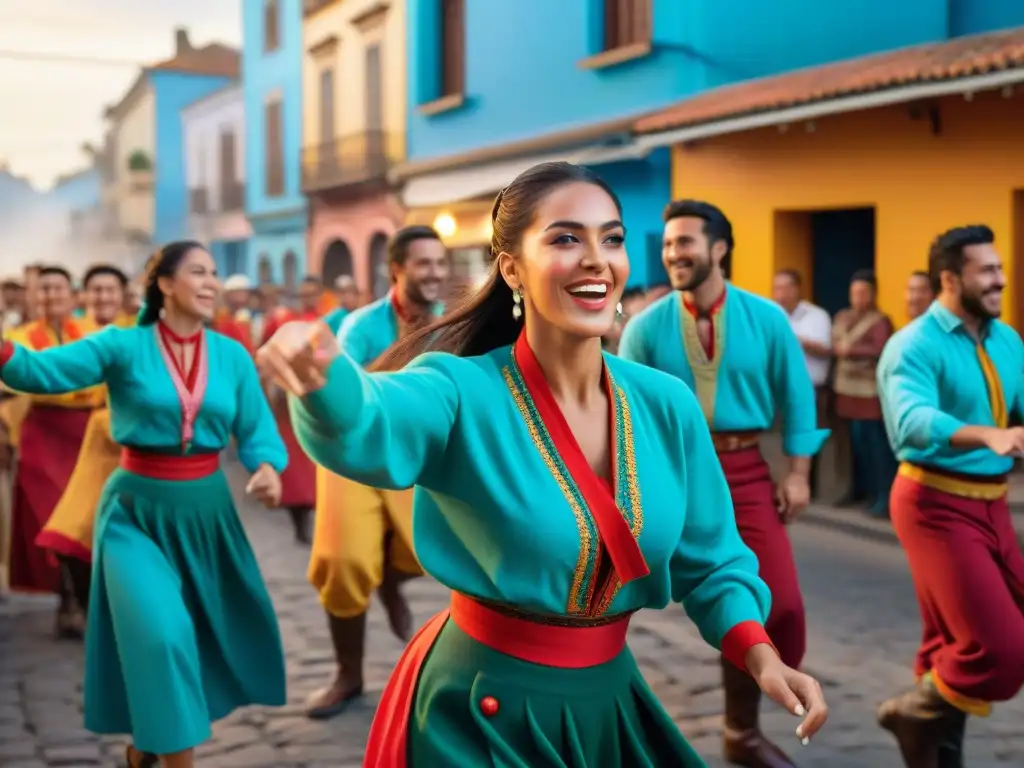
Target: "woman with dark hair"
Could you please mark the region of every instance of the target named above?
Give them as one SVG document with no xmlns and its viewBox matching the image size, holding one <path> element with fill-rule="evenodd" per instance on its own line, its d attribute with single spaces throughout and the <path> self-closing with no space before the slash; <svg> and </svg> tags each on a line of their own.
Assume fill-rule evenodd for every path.
<svg viewBox="0 0 1024 768">
<path fill-rule="evenodd" d="M 98 508 L 93 553 L 93 578 L 86 635 L 85 726 L 96 733 L 130 733 L 129 766 L 192 767 L 192 749 L 210 736 L 210 723 L 247 704 L 285 704 L 284 660 L 275 615 L 217 457 L 232 436 L 238 441 L 240 460 L 252 475 L 246 490 L 270 507 L 277 506 L 286 454 L 250 356 L 241 344 L 203 328 L 212 317 L 220 287 L 211 255 L 197 242 L 169 243 L 151 259 L 146 275 L 145 300 L 136 328 L 109 328 L 74 343 L 37 352 L 7 342 L 0 351 L 0 380 L 11 388 L 32 393 L 62 393 L 107 384 L 114 440 L 123 446 L 120 465 L 107 482 Z"/>
<path fill-rule="evenodd" d="M 295 324 L 283 327 L 259 354 L 259 363 L 288 389 L 297 435 L 310 456 L 333 472 L 373 486 L 398 489 L 416 485 L 414 544 L 424 569 L 453 590 L 450 609 L 430 621 L 411 642 L 384 692 L 363 764 L 376 768 L 566 764 L 592 767 L 704 765 L 647 687 L 625 642 L 630 614 L 680 600 L 707 640 L 753 676 L 768 695 L 804 719 L 796 733 L 805 740 L 821 727 L 827 712 L 816 681 L 782 664 L 763 629 L 770 599 L 754 556 L 739 539 L 726 484 L 701 410 L 686 385 L 666 374 L 601 353 L 601 338 L 611 325 L 629 273 L 620 205 L 612 191 L 589 170 L 564 163 L 549 163 L 525 171 L 498 196 L 492 213 L 494 267 L 487 283 L 470 302 L 395 346 L 379 372 L 367 373 L 336 347 L 321 325 Z"/>
</svg>

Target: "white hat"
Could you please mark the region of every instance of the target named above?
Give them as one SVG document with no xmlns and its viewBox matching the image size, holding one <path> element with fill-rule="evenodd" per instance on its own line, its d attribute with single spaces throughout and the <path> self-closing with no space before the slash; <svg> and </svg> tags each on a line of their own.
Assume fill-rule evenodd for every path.
<svg viewBox="0 0 1024 768">
<path fill-rule="evenodd" d="M 251 290 L 251 283 L 248 277 L 242 273 L 229 276 L 224 282 L 223 287 L 223 291 L 246 291 Z"/>
</svg>

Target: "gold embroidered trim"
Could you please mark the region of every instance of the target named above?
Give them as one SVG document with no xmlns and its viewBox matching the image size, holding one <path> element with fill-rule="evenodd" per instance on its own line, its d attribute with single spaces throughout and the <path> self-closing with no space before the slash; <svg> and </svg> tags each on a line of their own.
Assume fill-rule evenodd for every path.
<svg viewBox="0 0 1024 768">
<path fill-rule="evenodd" d="M 570 507 L 576 520 L 581 546 L 568 599 L 567 614 L 578 615 L 586 614 L 587 602 L 580 599 L 589 566 L 592 560 L 596 559 L 595 540 L 590 527 L 589 515 L 576 498 L 575 489 L 571 487 L 568 480 L 549 450 L 540 430 L 544 427 L 536 423 L 523 391 L 517 385 L 509 366 L 502 368 L 502 375 L 525 422 L 530 435 L 546 466 L 558 485 Z"/>
</svg>

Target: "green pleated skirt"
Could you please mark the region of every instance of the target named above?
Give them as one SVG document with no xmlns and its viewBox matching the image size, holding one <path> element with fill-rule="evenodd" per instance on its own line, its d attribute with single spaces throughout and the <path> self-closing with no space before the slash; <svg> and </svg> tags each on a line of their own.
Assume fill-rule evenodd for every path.
<svg viewBox="0 0 1024 768">
<path fill-rule="evenodd" d="M 631 652 L 627 648 L 609 663 L 583 669 L 562 669 L 532 664 L 508 656 L 475 641 L 449 620 L 442 630 L 425 661 L 418 681 L 409 729 L 408 755 L 410 768 L 694 768 L 704 768 L 706 764 L 689 745 L 643 679 Z"/>
<path fill-rule="evenodd" d="M 109 479 L 100 502 L 94 540 L 93 579 L 88 616 L 84 698 L 86 728 L 101 734 L 130 734 L 138 750 L 167 755 L 193 747 L 210 738 L 212 722 L 247 704 L 282 705 L 286 703 L 286 681 L 282 646 L 275 613 L 222 471 L 189 481 L 154 480 L 118 468 Z"/>
</svg>

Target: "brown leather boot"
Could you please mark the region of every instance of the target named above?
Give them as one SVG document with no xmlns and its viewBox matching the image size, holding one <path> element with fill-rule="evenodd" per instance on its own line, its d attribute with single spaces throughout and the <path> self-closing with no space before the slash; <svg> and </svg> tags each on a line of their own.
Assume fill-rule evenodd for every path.
<svg viewBox="0 0 1024 768">
<path fill-rule="evenodd" d="M 407 644 L 411 640 L 413 629 L 413 616 L 409 605 L 400 588 L 401 584 L 416 576 L 398 570 L 389 565 L 385 569 L 381 585 L 378 589 L 378 594 L 386 610 L 389 625 L 394 635 Z"/>
<path fill-rule="evenodd" d="M 330 634 L 338 665 L 337 676 L 331 685 L 316 691 L 307 699 L 305 707 L 306 715 L 312 719 L 327 719 L 343 713 L 348 706 L 363 695 L 363 663 L 366 627 L 366 613 L 355 617 L 342 619 L 328 614 Z"/>
<path fill-rule="evenodd" d="M 764 736 L 759 729 L 759 709 L 761 697 L 761 690 L 751 676 L 722 658 L 723 685 L 725 696 L 725 708 L 723 742 L 723 757 L 728 763 L 746 768 L 796 768 L 794 764 L 787 755 Z"/>
<path fill-rule="evenodd" d="M 932 682 L 926 676 L 915 688 L 883 702 L 877 709 L 878 724 L 895 736 L 907 768 L 962 768 L 963 761 L 962 752 L 966 715 L 942 698 Z"/>
</svg>

